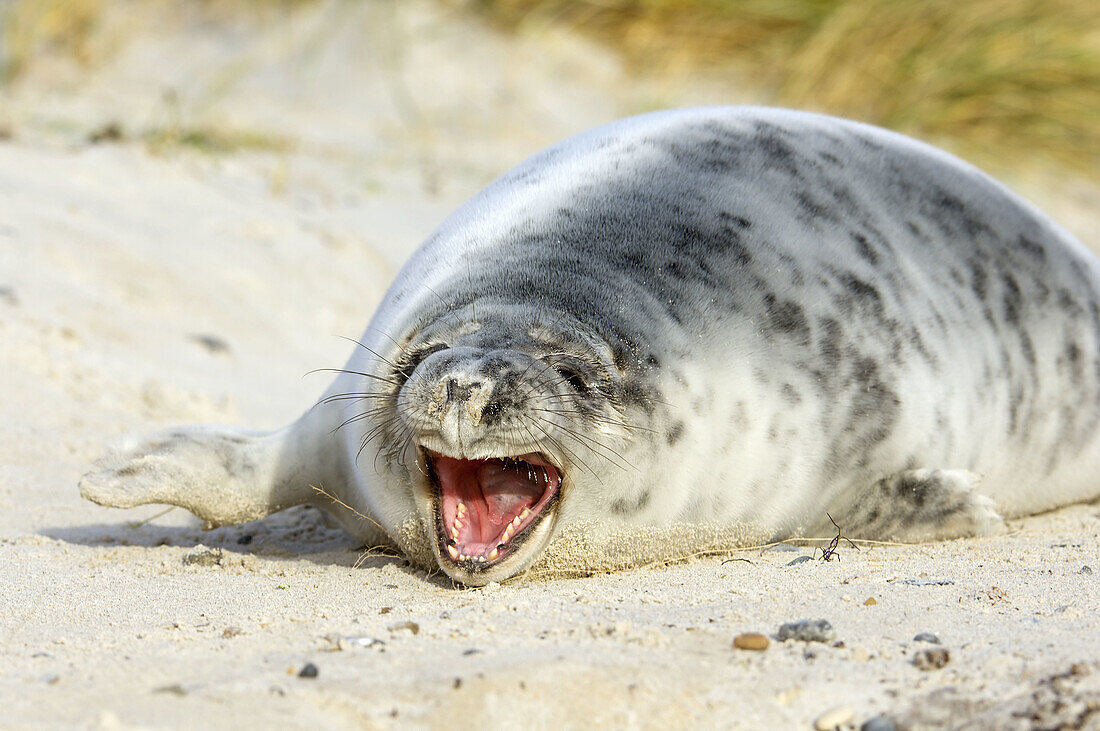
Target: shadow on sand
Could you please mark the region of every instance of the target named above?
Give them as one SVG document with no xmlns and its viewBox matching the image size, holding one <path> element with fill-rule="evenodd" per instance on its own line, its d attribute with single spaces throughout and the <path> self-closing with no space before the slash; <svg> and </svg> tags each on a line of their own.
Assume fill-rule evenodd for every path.
<svg viewBox="0 0 1100 731">
<path fill-rule="evenodd" d="M 306 560 L 318 565 L 380 570 L 385 565 L 393 565 L 410 575 L 443 587 L 453 586 L 451 580 L 443 574 L 429 576 L 424 570 L 411 564 L 406 557 L 388 548 L 372 548 L 359 545 L 321 511 L 309 506 L 294 507 L 257 521 L 205 530 L 200 521 L 182 510 L 153 506 L 144 517 L 137 521 L 49 527 L 38 531 L 40 535 L 70 544 L 92 547 L 129 546 L 151 548 L 162 546 L 219 549 L 223 552 L 276 560 Z"/>
</svg>

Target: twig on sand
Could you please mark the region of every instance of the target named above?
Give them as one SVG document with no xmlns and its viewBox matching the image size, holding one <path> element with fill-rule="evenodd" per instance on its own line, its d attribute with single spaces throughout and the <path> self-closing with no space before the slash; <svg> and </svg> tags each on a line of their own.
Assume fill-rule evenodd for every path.
<svg viewBox="0 0 1100 731">
<path fill-rule="evenodd" d="M 827 547 L 822 549 L 822 554 L 820 558 L 824 563 L 835 559 L 840 561 L 840 555 L 837 548 L 842 537 L 850 545 L 858 551 L 861 549 L 851 540 L 842 536 L 840 527 L 830 514 L 826 513 L 827 516 L 837 530 L 837 534 L 832 538 Z"/>
<path fill-rule="evenodd" d="M 369 516 L 365 515 L 361 513 L 338 498 L 330 494 L 321 487 L 310 484 L 312 489 L 328 498 L 335 503 L 350 511 L 357 516 L 370 522 L 385 533 L 385 529 L 375 520 Z"/>
</svg>

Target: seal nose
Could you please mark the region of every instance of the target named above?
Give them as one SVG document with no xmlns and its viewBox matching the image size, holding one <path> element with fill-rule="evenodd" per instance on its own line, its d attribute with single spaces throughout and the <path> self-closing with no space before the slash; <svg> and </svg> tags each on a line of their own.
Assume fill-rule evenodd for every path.
<svg viewBox="0 0 1100 731">
<path fill-rule="evenodd" d="M 442 382 L 444 393 L 443 395 L 445 403 L 454 403 L 468 401 L 479 392 L 483 389 L 483 385 L 481 381 L 475 381 L 467 383 L 460 383 L 455 377 L 445 377 Z"/>
<path fill-rule="evenodd" d="M 483 381 L 466 379 L 459 376 L 446 376 L 440 380 L 434 395 L 435 414 L 441 423 L 446 419 L 449 412 L 454 408 L 464 405 L 466 413 L 472 423 L 476 425 L 480 422 L 482 411 L 488 400 L 489 390 Z"/>
</svg>

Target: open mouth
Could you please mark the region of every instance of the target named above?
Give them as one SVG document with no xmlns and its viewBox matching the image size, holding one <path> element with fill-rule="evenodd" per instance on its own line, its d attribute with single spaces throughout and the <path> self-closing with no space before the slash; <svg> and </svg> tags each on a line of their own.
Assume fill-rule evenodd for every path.
<svg viewBox="0 0 1100 731">
<path fill-rule="evenodd" d="M 557 503 L 561 481 L 560 471 L 539 454 L 529 454 L 513 457 L 474 459 L 453 458 L 428 450 L 424 450 L 431 480 L 437 491 L 437 526 L 442 554 L 469 569 L 483 568 L 503 560 L 515 550 Z"/>
</svg>

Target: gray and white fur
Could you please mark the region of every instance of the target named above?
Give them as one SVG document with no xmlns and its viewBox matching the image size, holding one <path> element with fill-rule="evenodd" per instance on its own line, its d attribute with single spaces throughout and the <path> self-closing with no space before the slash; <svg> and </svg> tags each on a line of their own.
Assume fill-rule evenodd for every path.
<svg viewBox="0 0 1100 731">
<path fill-rule="evenodd" d="M 767 108 L 699 108 L 647 114 L 591 130 L 547 149 L 502 176 L 450 216 L 402 268 L 345 368 L 317 406 L 288 428 L 271 436 L 197 426 L 128 442 L 100 462 L 80 485 L 86 498 L 117 507 L 150 502 L 179 503 L 215 524 L 245 520 L 318 497 L 309 485 L 322 485 L 382 528 L 338 508 L 335 514 L 364 540 L 390 542 L 414 554 L 425 540 L 444 571 L 469 585 L 505 578 L 528 567 L 564 527 L 591 519 L 628 526 L 692 523 L 747 524 L 776 539 L 822 531 L 830 514 L 851 537 L 920 540 L 990 533 L 1006 518 L 1100 497 L 1100 261 L 1063 229 L 989 176 L 941 151 L 889 131 L 831 117 Z M 424 474 L 424 449 L 468 460 L 539 452 L 562 470 L 560 498 L 508 560 L 482 567 L 449 561 L 433 531 L 433 487 Z"/>
</svg>

